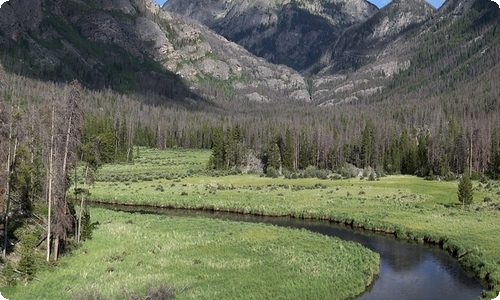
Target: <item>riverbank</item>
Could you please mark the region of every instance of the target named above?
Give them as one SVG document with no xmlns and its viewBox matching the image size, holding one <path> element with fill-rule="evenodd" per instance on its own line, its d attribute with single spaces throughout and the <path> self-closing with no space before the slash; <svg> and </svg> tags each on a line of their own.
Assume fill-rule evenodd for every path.
<svg viewBox="0 0 500 300">
<path fill-rule="evenodd" d="M 500 229 L 500 182 L 474 183 L 474 204 L 463 209 L 457 199 L 457 182 L 437 182 L 409 176 L 388 176 L 372 182 L 365 179 L 335 180 L 267 178 L 255 174 L 222 176 L 218 174 L 207 175 L 202 164 L 209 157 L 209 152 L 179 151 L 143 151 L 143 156 L 133 165 L 121 165 L 107 166 L 101 170 L 99 180 L 91 190 L 92 201 L 131 205 L 148 205 L 158 207 L 211 210 L 274 216 L 285 216 L 329 220 L 369 230 L 391 233 L 401 239 L 438 244 L 456 258 L 463 267 L 487 282 L 485 298 L 490 299 L 496 296 L 500 287 L 500 249 L 498 245 L 498 233 Z"/>
<path fill-rule="evenodd" d="M 357 244 L 303 230 L 290 229 L 275 226 L 218 220 L 199 217 L 169 217 L 146 214 L 119 212 L 106 209 L 91 208 L 92 220 L 100 222 L 92 240 L 85 242 L 82 247 L 62 259 L 55 269 L 37 274 L 40 281 L 35 280 L 28 285 L 1 291 L 9 299 L 132 299 L 143 298 L 152 289 L 175 293 L 175 299 L 348 299 L 362 293 L 379 271 L 379 255 Z"/>
</svg>

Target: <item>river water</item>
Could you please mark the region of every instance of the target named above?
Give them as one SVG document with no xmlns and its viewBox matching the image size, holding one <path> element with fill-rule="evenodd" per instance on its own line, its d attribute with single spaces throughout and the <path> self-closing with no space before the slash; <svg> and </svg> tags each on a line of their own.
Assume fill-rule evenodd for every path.
<svg viewBox="0 0 500 300">
<path fill-rule="evenodd" d="M 475 299 L 480 296 L 483 288 L 479 281 L 462 270 L 458 262 L 442 250 L 436 247 L 397 241 L 393 236 L 373 233 L 359 230 L 355 230 L 349 227 L 324 221 L 304 220 L 280 217 L 266 217 L 226 213 L 185 210 L 160 209 L 141 207 L 122 207 L 99 205 L 101 207 L 145 213 L 163 214 L 173 216 L 199 216 L 237 221 L 272 224 L 280 226 L 306 229 L 329 236 L 334 236 L 344 240 L 353 241 L 359 243 L 375 252 L 379 253 L 381 261 L 379 276 L 369 288 L 361 295 L 356 298 L 366 300 L 430 300 L 434 299 L 438 300 L 464 300 Z"/>
</svg>

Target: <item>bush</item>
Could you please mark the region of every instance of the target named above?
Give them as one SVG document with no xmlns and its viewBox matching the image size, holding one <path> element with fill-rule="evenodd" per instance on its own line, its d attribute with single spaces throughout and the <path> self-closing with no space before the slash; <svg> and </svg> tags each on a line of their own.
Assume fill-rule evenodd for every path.
<svg viewBox="0 0 500 300">
<path fill-rule="evenodd" d="M 355 177 L 357 175 L 356 170 L 356 169 L 354 166 L 346 164 L 339 170 L 339 172 L 345 180 L 346 179 L 347 179 Z"/>
<path fill-rule="evenodd" d="M 278 178 L 279 176 L 279 172 L 273 167 L 268 167 L 267 170 L 266 175 L 267 177 Z"/>
<path fill-rule="evenodd" d="M 456 180 L 457 177 L 455 173 L 451 172 L 449 172 L 444 176 L 441 178 L 445 181 L 452 181 Z"/>
<path fill-rule="evenodd" d="M 341 180 L 342 178 L 343 177 L 339 174 L 335 173 L 335 174 L 330 175 L 330 179 L 333 180 Z"/>
<path fill-rule="evenodd" d="M 16 285 L 16 277 L 14 273 L 14 270 L 11 264 L 10 263 L 6 263 L 2 271 L 2 275 L 4 284 L 8 287 L 12 287 Z"/>
<path fill-rule="evenodd" d="M 369 181 L 375 181 L 376 177 L 374 172 L 371 172 L 369 176 Z"/>
</svg>

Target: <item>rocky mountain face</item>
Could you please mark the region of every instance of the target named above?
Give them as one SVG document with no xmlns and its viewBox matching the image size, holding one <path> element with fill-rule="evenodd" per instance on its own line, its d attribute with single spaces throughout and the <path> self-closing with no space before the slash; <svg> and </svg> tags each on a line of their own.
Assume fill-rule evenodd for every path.
<svg viewBox="0 0 500 300">
<path fill-rule="evenodd" d="M 305 70 L 317 61 L 330 46 L 335 43 L 346 29 L 367 20 L 379 10 L 373 5 L 363 0 L 317 0 L 313 1 L 299 0 L 209 0 L 170 0 L 165 4 L 164 9 L 190 18 L 205 25 L 226 38 L 241 45 L 256 55 L 276 64 L 284 64 L 297 70 Z"/>
<path fill-rule="evenodd" d="M 402 47 L 398 40 L 403 39 L 431 18 L 435 9 L 424 0 L 394 0 L 363 23 L 353 26 L 346 30 L 337 43 L 328 50 L 313 68 L 317 76 L 314 99 L 319 103 L 329 103 L 350 102 L 369 97 L 382 91 L 392 76 L 409 67 L 411 62 L 409 57 L 410 53 L 406 47 Z"/>
<path fill-rule="evenodd" d="M 380 10 L 374 15 L 364 22 L 350 27 L 345 31 L 334 46 L 326 51 L 316 68 L 324 69 L 323 72 L 334 73 L 340 73 L 344 71 L 352 71 L 365 64 L 380 54 L 388 44 L 396 39 L 407 31 L 418 26 L 430 18 L 435 9 L 424 0 L 394 0 Z M 395 72 L 392 70 L 383 70 L 391 73 Z"/>
<path fill-rule="evenodd" d="M 400 99 L 432 97 L 440 94 L 463 89 L 467 86 L 481 84 L 481 75 L 493 72 L 499 66 L 500 44 L 500 35 L 497 28 L 500 23 L 500 10 L 496 4 L 488 0 L 477 0 L 463 1 L 447 0 L 439 10 L 434 12 L 423 1 L 410 0 L 406 1 L 394 1 L 376 14 L 371 19 L 361 26 L 364 30 L 354 30 L 339 42 L 344 50 L 338 52 L 336 47 L 323 56 L 322 67 L 315 77 L 312 97 L 316 103 L 324 105 L 341 103 L 378 101 L 391 98 Z M 391 23 L 389 16 L 397 16 L 393 23 L 401 23 L 400 19 L 411 14 L 415 21 L 412 25 L 400 27 L 392 25 L 392 31 L 385 31 L 381 39 L 375 37 L 383 32 L 379 28 L 388 28 L 382 24 Z M 361 61 L 357 68 L 354 64 Z"/>
<path fill-rule="evenodd" d="M 152 94 L 186 103 L 210 103 L 223 108 L 230 105 L 244 109 L 241 103 L 256 105 L 274 101 L 310 102 L 316 105 L 336 105 L 340 103 L 372 102 L 407 97 L 429 97 L 479 84 L 481 78 L 494 78 L 499 75 L 500 49 L 500 9 L 489 0 L 449 0 L 437 11 L 422 0 L 395 0 L 380 11 L 366 1 L 320 0 L 204 0 L 169 0 L 163 10 L 151 0 L 10 0 L 0 7 L 0 60 L 7 72 L 48 80 L 65 82 L 77 77 L 86 87 L 97 89 L 112 88 L 119 91 Z M 268 61 L 285 63 L 303 71 L 298 72 L 288 66 L 273 64 Z M 257 57 L 236 43 L 241 44 L 263 57 Z M 232 42 L 221 36 L 217 32 L 232 38 Z"/>
<path fill-rule="evenodd" d="M 38 78 L 60 81 L 78 78 L 88 87 L 100 89 L 110 87 L 116 90 L 159 94 L 172 99 L 217 100 L 246 99 L 245 101 L 269 101 L 285 97 L 290 100 L 309 101 L 309 96 L 305 80 L 295 71 L 283 66 L 275 66 L 249 53 L 241 47 L 217 35 L 204 26 L 171 15 L 150 0 L 11 0 L 0 7 L 0 50 L 4 67 L 8 71 Z"/>
</svg>

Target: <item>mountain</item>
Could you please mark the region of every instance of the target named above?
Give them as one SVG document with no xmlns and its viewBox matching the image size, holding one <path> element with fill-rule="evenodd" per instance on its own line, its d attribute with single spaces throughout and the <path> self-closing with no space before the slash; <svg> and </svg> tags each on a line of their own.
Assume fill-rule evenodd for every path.
<svg viewBox="0 0 500 300">
<path fill-rule="evenodd" d="M 338 45 L 325 55 L 315 79 L 313 98 L 316 103 L 331 104 L 346 102 L 370 102 L 393 98 L 400 99 L 420 98 L 425 99 L 461 90 L 467 85 L 479 85 L 482 74 L 490 73 L 498 67 L 500 51 L 499 36 L 500 10 L 496 4 L 488 0 L 446 1 L 438 11 L 431 12 L 423 1 L 408 0 L 406 1 L 394 1 L 380 11 L 364 24 L 358 27 L 365 30 L 354 30 L 341 39 Z M 407 14 L 409 4 L 414 7 L 411 11 L 421 11 L 421 14 L 414 14 L 415 22 L 392 33 L 388 31 L 386 37 L 374 41 L 373 37 L 383 20 L 396 11 L 399 19 Z M 422 10 L 415 10 L 419 3 Z M 348 59 L 351 53 L 355 59 Z"/>
<path fill-rule="evenodd" d="M 168 1 L 163 10 L 150 0 L 11 0 L 0 7 L 0 60 L 6 72 L 51 81 L 65 82 L 77 78 L 88 88 L 99 90 L 110 88 L 121 92 L 146 94 L 149 101 L 175 101 L 189 107 L 196 105 L 244 110 L 247 105 L 262 105 L 267 102 L 310 103 L 321 106 L 343 103 L 366 103 L 409 98 L 429 99 L 483 84 L 479 79 L 489 73 L 488 82 L 496 74 L 499 62 L 499 8 L 489 0 L 447 0 L 437 12 L 423 0 L 396 0 L 379 10 L 366 1 L 317 0 L 275 1 L 253 0 Z M 264 58 L 256 56 L 235 42 L 243 44 Z M 302 72 L 280 64 L 273 64 L 268 61 L 284 62 Z M 216 31 L 235 38 L 231 41 L 219 35 Z"/>
<path fill-rule="evenodd" d="M 188 103 L 204 103 L 229 100 L 236 98 L 245 101 L 272 101 L 283 98 L 288 100 L 309 101 L 309 96 L 305 80 L 295 71 L 283 66 L 275 66 L 249 53 L 241 47 L 217 35 L 204 26 L 169 14 L 150 0 L 67 0 L 63 1 L 35 0 L 11 0 L 0 7 L 0 51 L 3 64 L 7 72 L 53 81 L 69 81 L 77 77 L 87 88 L 98 89 L 111 88 L 119 91 L 161 95 L 165 98 Z"/>
<path fill-rule="evenodd" d="M 185 16 L 205 25 L 226 38 L 241 45 L 254 54 L 276 64 L 284 64 L 297 70 L 305 70 L 316 62 L 331 45 L 336 42 L 346 29 L 367 19 L 377 12 L 377 8 L 365 0 L 317 0 L 313 1 L 305 0 L 208 0 L 170 0 L 163 6 L 165 10 Z"/>
<path fill-rule="evenodd" d="M 349 71 L 365 64 L 383 51 L 388 44 L 404 34 L 407 31 L 418 26 L 430 18 L 435 9 L 424 0 L 394 0 L 363 23 L 352 26 L 345 31 L 339 39 L 323 56 L 320 63 L 322 67 L 316 66 L 316 68 L 327 68 L 329 73 L 338 73 L 346 70 Z"/>
</svg>

